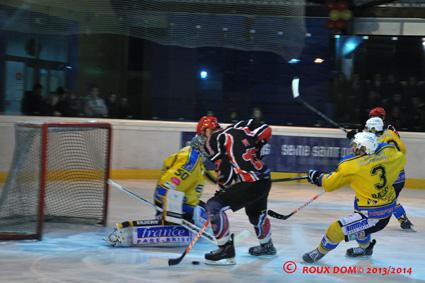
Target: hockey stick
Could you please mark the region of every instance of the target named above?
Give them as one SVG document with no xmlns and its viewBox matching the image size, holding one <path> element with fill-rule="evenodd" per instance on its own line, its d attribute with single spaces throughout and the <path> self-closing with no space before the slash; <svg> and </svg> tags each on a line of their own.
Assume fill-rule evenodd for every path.
<svg viewBox="0 0 425 283">
<path fill-rule="evenodd" d="M 347 129 L 346 129 L 330 118 L 315 108 L 305 101 L 300 97 L 299 88 L 299 77 L 294 77 L 292 81 L 292 90 L 293 98 L 296 99 L 313 112 L 317 114 L 330 123 L 340 129 L 344 132 L 347 133 Z"/>
<path fill-rule="evenodd" d="M 109 185 L 126 193 L 134 198 L 147 204 L 153 208 L 161 212 L 163 212 L 161 208 L 154 205 L 153 203 L 134 193 L 123 186 L 117 183 L 110 179 L 108 181 Z M 199 227 L 195 225 L 184 219 L 182 219 L 182 221 L 181 225 L 192 232 L 193 234 L 199 233 L 200 229 Z M 208 233 L 203 233 L 202 236 L 209 241 L 214 244 L 217 244 L 214 236 Z"/>
<path fill-rule="evenodd" d="M 206 221 L 202 227 L 186 248 L 180 257 L 176 258 L 172 258 L 168 260 L 168 265 L 170 266 L 179 264 L 185 256 L 192 248 L 194 245 L 202 235 L 209 224 L 209 220 L 207 221 Z"/>
<path fill-rule="evenodd" d="M 301 180 L 306 179 L 309 177 L 307 176 L 296 176 L 298 177 L 283 178 L 275 179 L 271 179 L 271 182 L 285 182 L 290 181 Z"/>
<path fill-rule="evenodd" d="M 287 215 L 280 214 L 272 210 L 268 210 L 268 215 L 274 218 L 285 220 L 289 218 L 310 204 L 315 200 L 325 193 L 325 191 L 322 192 L 316 195 L 311 199 L 305 203 L 301 206 L 294 210 L 294 211 Z"/>
</svg>

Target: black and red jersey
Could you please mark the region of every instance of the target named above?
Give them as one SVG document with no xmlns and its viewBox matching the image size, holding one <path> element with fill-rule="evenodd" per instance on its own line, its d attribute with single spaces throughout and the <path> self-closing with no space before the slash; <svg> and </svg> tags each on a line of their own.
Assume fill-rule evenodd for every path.
<svg viewBox="0 0 425 283">
<path fill-rule="evenodd" d="M 211 160 L 216 164 L 216 168 L 218 175 L 218 181 L 221 185 L 226 186 L 230 185 L 232 181 L 239 182 L 254 182 L 263 179 L 270 179 L 270 171 L 264 163 L 259 157 L 259 151 L 264 144 L 268 141 L 271 136 L 271 128 L 266 124 L 254 119 L 245 121 L 241 121 L 224 129 L 214 132 L 206 142 L 206 150 Z"/>
</svg>

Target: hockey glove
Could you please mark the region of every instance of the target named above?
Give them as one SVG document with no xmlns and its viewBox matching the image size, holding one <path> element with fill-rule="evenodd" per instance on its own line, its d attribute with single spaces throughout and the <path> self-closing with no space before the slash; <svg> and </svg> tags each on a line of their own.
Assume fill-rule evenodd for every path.
<svg viewBox="0 0 425 283">
<path fill-rule="evenodd" d="M 354 137 L 356 133 L 357 135 L 358 131 L 359 130 L 355 129 L 353 130 L 348 131 L 346 135 L 347 139 L 348 139 L 352 140 Z"/>
<path fill-rule="evenodd" d="M 323 173 L 321 171 L 313 170 L 309 170 L 308 175 L 308 176 L 307 180 L 312 184 L 314 184 L 320 187 L 321 185 L 320 177 Z"/>
</svg>

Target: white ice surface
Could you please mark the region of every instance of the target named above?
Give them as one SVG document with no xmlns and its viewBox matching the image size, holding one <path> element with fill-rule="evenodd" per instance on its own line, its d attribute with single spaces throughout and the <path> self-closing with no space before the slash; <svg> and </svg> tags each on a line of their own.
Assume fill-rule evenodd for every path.
<svg viewBox="0 0 425 283">
<path fill-rule="evenodd" d="M 329 225 L 333 220 L 352 213 L 353 192 L 347 189 L 325 194 L 310 205 L 286 221 L 272 219 L 273 239 L 279 255 L 269 258 L 255 258 L 246 253 L 249 247 L 258 243 L 253 234 L 236 245 L 237 257 L 237 266 L 224 266 L 191 265 L 192 260 L 202 261 L 204 253 L 216 248 L 205 241 L 199 241 L 179 266 L 167 267 L 167 259 L 179 256 L 184 248 L 115 248 L 106 246 L 102 239 L 112 228 L 114 223 L 131 219 L 150 219 L 153 214 L 152 208 L 129 197 L 121 192 L 111 189 L 108 227 L 99 227 L 78 225 L 50 224 L 46 226 L 43 241 L 12 241 L 0 242 L 0 282 L 176 282 L 209 282 L 214 283 L 237 282 L 409 282 L 425 282 L 425 190 L 413 190 L 405 189 L 401 194 L 400 199 L 417 229 L 418 233 L 410 233 L 401 231 L 398 223 L 395 219 L 382 231 L 373 236 L 378 240 L 371 258 L 353 259 L 345 257 L 345 250 L 356 243 L 342 243 L 316 266 L 325 267 L 359 266 L 366 267 L 393 267 L 412 268 L 412 274 L 396 275 L 356 274 L 303 274 L 302 254 L 315 248 Z M 269 207 L 279 212 L 287 214 L 320 191 L 313 185 L 289 183 L 274 183 L 269 201 Z M 151 181 L 129 181 L 120 181 L 142 197 L 151 199 L 155 182 Z M 231 230 L 236 233 L 244 229 L 252 229 L 243 210 L 236 213 L 229 212 Z M 293 274 L 287 274 L 282 269 L 283 263 L 289 260 L 293 261 L 299 266 Z M 203 200 L 208 199 L 214 192 L 213 185 L 207 185 Z"/>
</svg>

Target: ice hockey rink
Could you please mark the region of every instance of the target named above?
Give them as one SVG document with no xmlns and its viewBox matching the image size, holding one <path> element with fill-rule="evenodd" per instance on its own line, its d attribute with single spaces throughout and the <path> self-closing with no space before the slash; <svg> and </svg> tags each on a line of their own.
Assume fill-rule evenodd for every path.
<svg viewBox="0 0 425 283">
<path fill-rule="evenodd" d="M 383 231 L 376 234 L 377 243 L 372 257 L 351 259 L 345 256 L 345 250 L 356 243 L 342 243 L 316 265 L 303 265 L 301 258 L 302 254 L 315 248 L 331 221 L 352 212 L 353 191 L 347 189 L 325 194 L 304 209 L 287 220 L 272 219 L 273 239 L 278 251 L 278 256 L 263 258 L 251 257 L 247 251 L 250 246 L 258 244 L 254 234 L 236 243 L 237 266 L 209 266 L 202 263 L 203 254 L 216 247 L 204 240 L 199 241 L 179 265 L 169 267 L 166 262 L 168 258 L 178 257 L 185 248 L 116 248 L 107 246 L 102 239 L 112 230 L 115 223 L 127 220 L 150 219 L 153 215 L 152 208 L 111 187 L 108 227 L 100 227 L 80 225 L 46 224 L 43 241 L 10 241 L 0 242 L 0 282 L 199 282 L 363 282 L 425 282 L 425 258 L 424 247 L 425 211 L 423 207 L 425 191 L 421 190 L 405 189 L 400 198 L 417 230 L 416 233 L 403 232 L 394 218 Z M 269 208 L 286 215 L 322 190 L 307 184 L 288 182 L 286 183 L 274 183 L 269 200 Z M 121 180 L 119 182 L 145 198 L 151 199 L 155 181 Z M 231 231 L 237 233 L 245 229 L 253 230 L 243 210 L 234 214 L 229 212 Z M 207 200 L 215 191 L 213 184 L 208 184 L 202 199 Z M 347 270 L 356 268 L 356 274 L 341 274 L 342 270 Z M 193 265 L 191 261 L 201 261 L 201 265 Z M 398 274 L 385 274 L 387 269 Z M 306 273 L 306 269 L 313 274 Z"/>
</svg>

